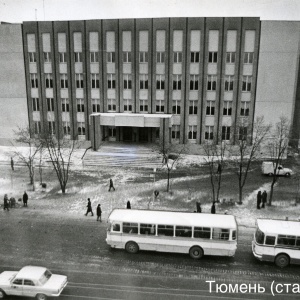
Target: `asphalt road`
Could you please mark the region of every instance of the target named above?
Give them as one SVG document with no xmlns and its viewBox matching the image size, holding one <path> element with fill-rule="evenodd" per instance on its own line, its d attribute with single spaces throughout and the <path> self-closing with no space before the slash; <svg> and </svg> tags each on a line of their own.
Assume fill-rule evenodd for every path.
<svg viewBox="0 0 300 300">
<path fill-rule="evenodd" d="M 69 218 L 40 215 L 30 209 L 26 211 L 14 211 L 13 215 L 6 212 L 0 211 L 0 272 L 7 270 L 17 270 L 26 265 L 40 265 L 48 267 L 53 273 L 64 274 L 68 276 L 69 282 L 59 299 L 128 299 L 132 300 L 189 299 L 275 299 L 299 299 L 300 291 L 296 294 L 288 284 L 300 284 L 300 266 L 290 266 L 284 269 L 280 269 L 273 264 L 259 262 L 253 256 L 251 250 L 251 244 L 254 228 L 239 227 L 238 249 L 235 258 L 206 256 L 197 261 L 193 260 L 187 255 L 150 252 L 140 252 L 134 255 L 121 250 L 112 249 L 105 243 L 106 231 L 106 223 L 95 222 L 95 217 Z M 273 297 L 271 289 L 272 283 L 279 286 L 279 292 Z M 258 284 L 265 289 L 263 293 L 258 293 Z M 18 299 L 13 296 L 7 299 Z"/>
</svg>

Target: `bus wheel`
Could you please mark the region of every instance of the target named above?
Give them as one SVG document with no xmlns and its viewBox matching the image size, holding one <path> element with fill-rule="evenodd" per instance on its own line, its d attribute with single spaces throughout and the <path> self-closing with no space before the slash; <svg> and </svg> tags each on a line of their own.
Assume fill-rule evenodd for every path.
<svg viewBox="0 0 300 300">
<path fill-rule="evenodd" d="M 281 254 L 277 255 L 275 259 L 275 263 L 277 266 L 282 268 L 288 266 L 290 261 L 289 257 L 287 256 L 289 255 L 284 254 Z"/>
<path fill-rule="evenodd" d="M 138 243 L 132 242 L 127 242 L 126 246 L 125 247 L 126 251 L 130 253 L 134 254 L 138 252 L 139 248 L 137 244 Z"/>
<path fill-rule="evenodd" d="M 204 253 L 203 254 L 203 249 L 201 247 L 197 246 L 194 246 L 190 248 L 189 253 L 190 257 L 194 259 L 200 259 L 202 257 Z"/>
<path fill-rule="evenodd" d="M 269 177 L 273 176 L 273 173 L 269 173 L 268 176 L 271 176 Z"/>
<path fill-rule="evenodd" d="M 290 173 L 286 173 L 285 175 L 286 177 L 290 177 L 291 176 Z"/>
</svg>

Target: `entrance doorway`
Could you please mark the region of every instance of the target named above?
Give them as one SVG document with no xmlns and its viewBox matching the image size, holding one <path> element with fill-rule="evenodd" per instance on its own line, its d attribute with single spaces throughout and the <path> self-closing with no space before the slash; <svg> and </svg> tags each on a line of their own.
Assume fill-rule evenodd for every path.
<svg viewBox="0 0 300 300">
<path fill-rule="evenodd" d="M 139 141 L 142 142 L 148 142 L 148 128 L 139 128 Z"/>
<path fill-rule="evenodd" d="M 132 139 L 132 128 L 130 127 L 123 127 L 123 141 L 130 141 L 131 143 Z"/>
</svg>

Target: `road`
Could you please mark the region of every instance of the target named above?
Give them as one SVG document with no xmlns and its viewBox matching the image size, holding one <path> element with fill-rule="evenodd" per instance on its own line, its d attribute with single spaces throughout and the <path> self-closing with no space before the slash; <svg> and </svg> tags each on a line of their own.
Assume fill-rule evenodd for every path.
<svg viewBox="0 0 300 300">
<path fill-rule="evenodd" d="M 47 266 L 52 272 L 67 275 L 69 282 L 59 299 L 128 299 L 132 300 L 191 299 L 274 299 L 271 290 L 272 282 L 281 285 L 279 291 L 283 292 L 274 296 L 279 299 L 299 299 L 299 294 L 292 291 L 290 286 L 284 286 L 284 284 L 300 284 L 300 277 L 299 266 L 291 266 L 285 269 L 280 269 L 272 264 L 259 262 L 253 256 L 251 250 L 251 244 L 254 228 L 239 227 L 238 249 L 234 258 L 205 256 L 199 261 L 192 260 L 188 255 L 150 252 L 140 252 L 136 254 L 129 254 L 123 250 L 110 249 L 105 242 L 106 232 L 106 223 L 95 222 L 95 217 L 83 217 L 79 219 L 66 217 L 55 217 L 47 214 L 39 215 L 33 210 L 24 211 L 19 210 L 10 215 L 1 211 L 0 216 L 0 272 L 7 270 L 17 270 L 26 264 Z M 258 284 L 265 289 L 263 293 L 258 293 Z M 233 290 L 229 287 L 238 287 L 238 291 Z M 288 287 L 290 292 L 285 293 Z M 18 299 L 11 297 L 7 299 Z"/>
</svg>

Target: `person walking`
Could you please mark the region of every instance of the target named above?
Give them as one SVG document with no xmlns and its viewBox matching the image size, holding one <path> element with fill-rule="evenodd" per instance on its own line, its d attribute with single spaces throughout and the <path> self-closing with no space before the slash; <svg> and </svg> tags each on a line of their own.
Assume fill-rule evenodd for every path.
<svg viewBox="0 0 300 300">
<path fill-rule="evenodd" d="M 27 194 L 26 191 L 24 191 L 23 198 L 23 206 L 25 207 L 26 206 L 27 208 L 28 196 Z"/>
<path fill-rule="evenodd" d="M 262 200 L 262 196 L 261 191 L 258 191 L 257 196 L 257 209 L 260 209 L 261 202 Z"/>
<path fill-rule="evenodd" d="M 214 214 L 216 213 L 215 202 L 214 200 L 211 208 L 211 213 Z"/>
<path fill-rule="evenodd" d="M 262 204 L 261 208 L 265 208 L 265 204 L 267 203 L 267 193 L 265 189 L 264 192 L 262 194 Z"/>
<path fill-rule="evenodd" d="M 5 210 L 9 211 L 9 208 L 8 197 L 6 193 L 4 196 L 4 210 L 7 209 Z"/>
<path fill-rule="evenodd" d="M 99 205 L 98 203 L 97 209 L 96 213 L 97 211 L 97 220 L 96 221 L 100 220 L 100 222 L 102 222 L 101 217 L 102 212 L 101 207 L 100 203 Z"/>
<path fill-rule="evenodd" d="M 202 202 L 196 202 L 196 209 L 197 213 L 201 213 L 202 212 L 201 203 Z"/>
<path fill-rule="evenodd" d="M 131 204 L 129 200 L 127 202 L 127 209 L 131 209 Z"/>
<path fill-rule="evenodd" d="M 11 158 L 11 168 L 13 172 L 14 170 L 14 161 L 12 157 Z"/>
<path fill-rule="evenodd" d="M 90 212 L 92 216 L 94 215 L 92 209 L 90 198 L 88 198 L 87 211 L 85 215 L 86 217 L 89 212 Z"/>
<path fill-rule="evenodd" d="M 112 190 L 111 189 L 112 187 L 115 192 L 115 189 L 113 184 L 113 180 L 111 179 L 110 179 L 109 186 L 109 190 L 108 191 Z"/>
</svg>

